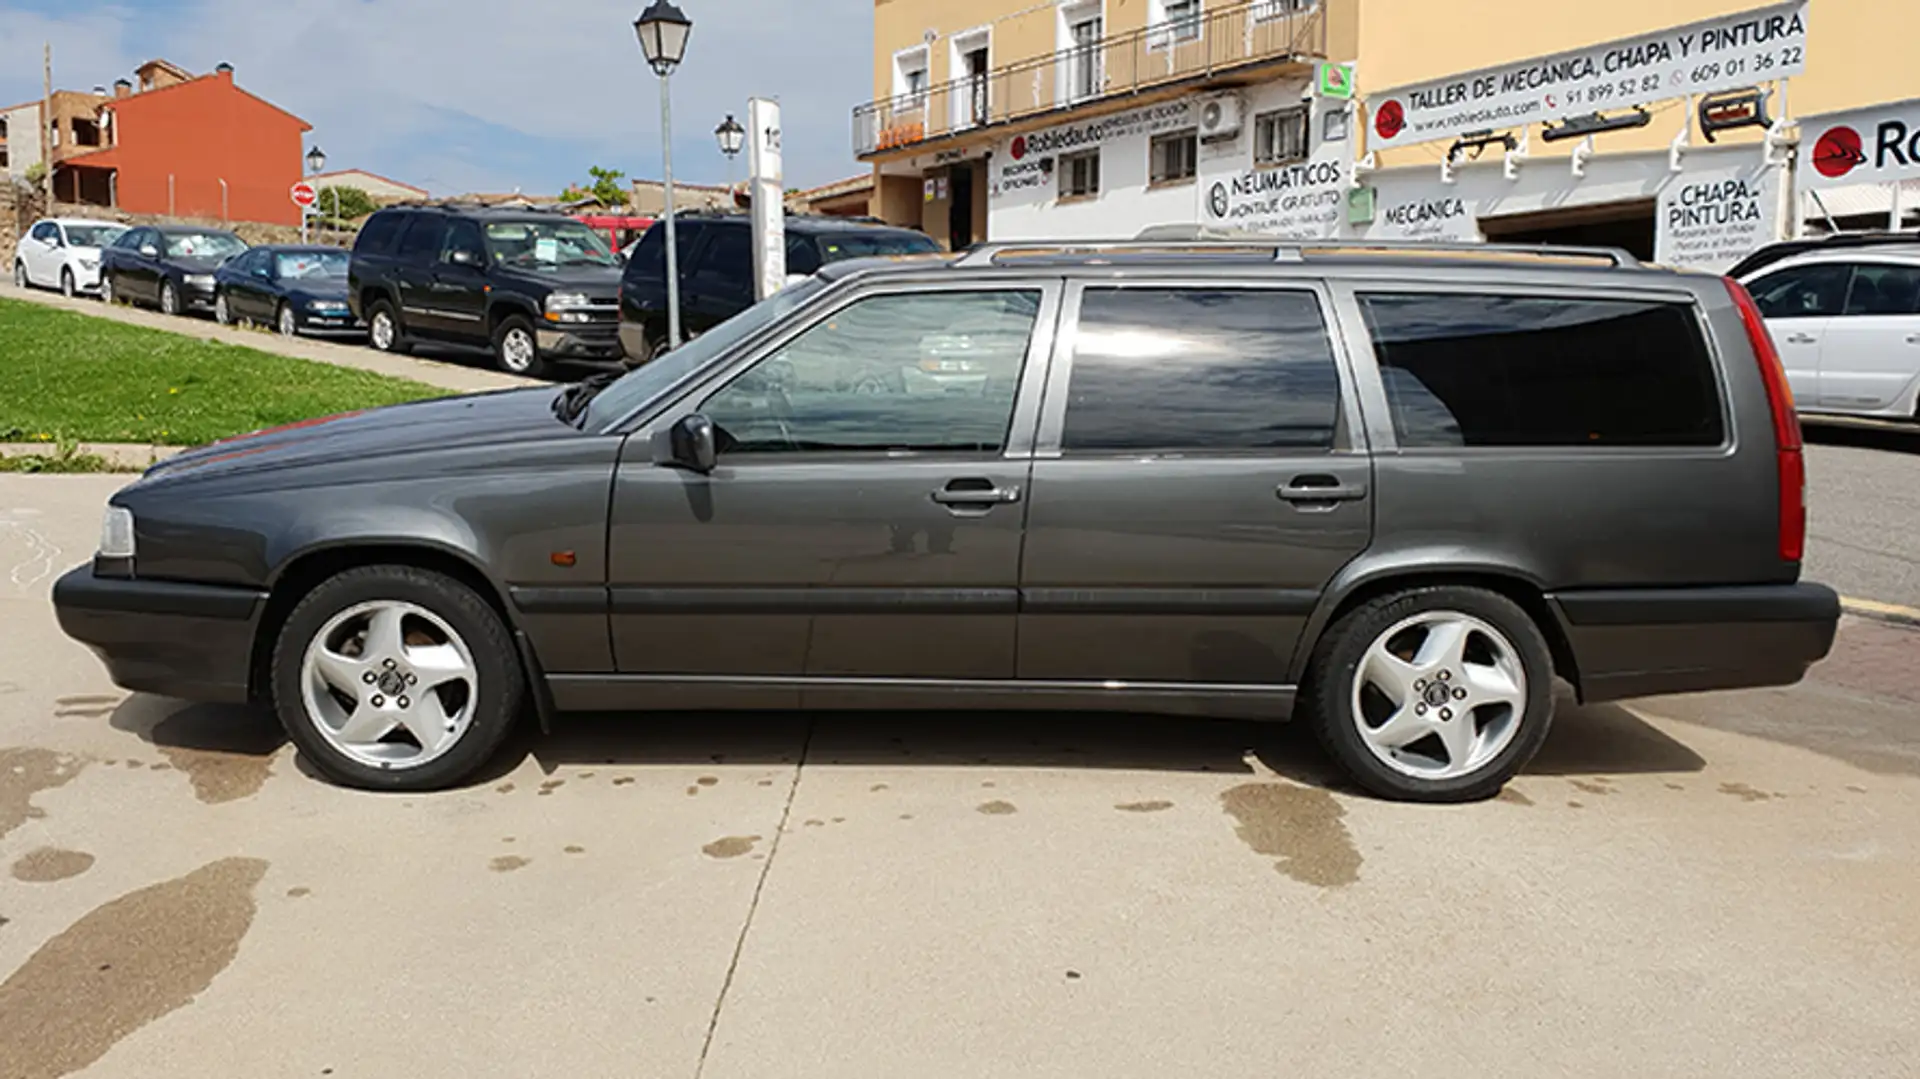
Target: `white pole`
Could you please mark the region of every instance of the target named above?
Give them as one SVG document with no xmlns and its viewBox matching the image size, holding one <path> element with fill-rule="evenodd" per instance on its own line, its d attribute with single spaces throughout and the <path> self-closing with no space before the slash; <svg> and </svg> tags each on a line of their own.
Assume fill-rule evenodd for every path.
<svg viewBox="0 0 1920 1079">
<path fill-rule="evenodd" d="M 670 85 L 668 74 L 662 73 L 660 77 L 661 118 L 665 213 L 668 326 L 669 348 L 678 348 L 681 344 L 680 294 L 678 277 L 677 238 L 675 219 L 675 190 L 672 170 Z"/>
<path fill-rule="evenodd" d="M 1902 181 L 1896 180 L 1889 185 L 1890 197 L 1890 213 L 1889 230 L 1895 232 L 1899 231 L 1902 225 L 1903 214 L 1902 199 Z"/>
</svg>

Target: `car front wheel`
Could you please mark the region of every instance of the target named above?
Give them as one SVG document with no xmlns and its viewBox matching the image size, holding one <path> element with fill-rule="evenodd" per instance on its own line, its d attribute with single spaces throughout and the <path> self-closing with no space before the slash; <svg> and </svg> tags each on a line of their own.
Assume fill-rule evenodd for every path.
<svg viewBox="0 0 1920 1079">
<path fill-rule="evenodd" d="M 443 574 L 407 566 L 383 565 L 346 570 L 310 592 L 289 616 L 277 639 L 272 662 L 273 704 L 293 743 L 322 773 L 340 784 L 371 790 L 420 791 L 443 789 L 467 779 L 495 754 L 520 712 L 526 693 L 525 677 L 506 626 L 492 607 L 469 587 Z"/>
<path fill-rule="evenodd" d="M 392 353 L 406 353 L 410 347 L 404 336 L 400 325 L 391 305 L 385 300 L 377 300 L 370 306 L 368 315 L 369 343 L 377 351 Z"/>
<path fill-rule="evenodd" d="M 112 275 L 103 271 L 101 278 L 100 293 L 103 304 L 109 307 L 115 306 L 118 300 L 115 292 L 114 279 Z"/>
<path fill-rule="evenodd" d="M 493 342 L 497 366 L 507 373 L 529 377 L 538 377 L 546 373 L 547 365 L 540 355 L 532 326 L 524 317 L 516 315 L 504 319 L 496 329 Z"/>
<path fill-rule="evenodd" d="M 177 316 L 180 312 L 180 302 L 177 288 L 172 281 L 167 281 L 162 284 L 160 295 L 160 309 L 162 313 L 171 316 Z"/>
<path fill-rule="evenodd" d="M 214 307 L 214 317 L 217 324 L 224 326 L 231 325 L 233 321 L 225 291 L 216 292 Z"/>
<path fill-rule="evenodd" d="M 297 336 L 298 330 L 297 319 L 294 311 L 290 304 L 283 302 L 278 309 L 276 323 L 278 331 L 283 337 L 292 337 Z"/>
<path fill-rule="evenodd" d="M 62 268 L 60 283 L 60 290 L 63 296 L 69 299 L 75 298 L 77 294 L 77 289 L 75 277 L 71 268 Z"/>
<path fill-rule="evenodd" d="M 1540 630 L 1524 610 L 1504 595 L 1459 585 L 1404 589 L 1371 600 L 1342 615 L 1318 642 L 1302 698 L 1303 714 L 1330 755 L 1366 790 L 1386 798 L 1422 802 L 1463 802 L 1491 797 L 1532 758 L 1548 734 L 1553 708 L 1551 655 Z"/>
<path fill-rule="evenodd" d="M 23 261 L 16 260 L 13 276 L 15 286 L 23 290 L 28 288 L 30 283 L 26 268 Z"/>
</svg>

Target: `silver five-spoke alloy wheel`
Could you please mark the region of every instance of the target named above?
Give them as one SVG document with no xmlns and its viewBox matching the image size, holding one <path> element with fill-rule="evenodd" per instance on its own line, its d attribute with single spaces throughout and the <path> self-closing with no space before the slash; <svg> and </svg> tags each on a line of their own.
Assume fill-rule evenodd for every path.
<svg viewBox="0 0 1920 1079">
<path fill-rule="evenodd" d="M 526 372 L 534 363 L 536 348 L 531 332 L 516 326 L 507 330 L 501 340 L 501 357 L 505 366 L 510 370 L 516 372 Z"/>
<path fill-rule="evenodd" d="M 1476 772 L 1507 749 L 1520 729 L 1527 705 L 1527 677 L 1518 649 L 1500 630 L 1478 618 L 1456 611 L 1436 610 L 1407 617 L 1376 637 L 1362 657 L 1353 682 L 1351 712 L 1364 746 L 1380 761 L 1400 774 L 1423 780 L 1446 780 Z"/>
<path fill-rule="evenodd" d="M 396 337 L 396 329 L 392 316 L 385 310 L 374 312 L 369 332 L 372 344 L 378 351 L 389 351 L 393 349 Z"/>
<path fill-rule="evenodd" d="M 315 730 L 335 749 L 358 763 L 386 770 L 414 769 L 437 759 L 458 745 L 472 722 L 478 694 L 476 665 L 469 647 L 447 621 L 423 607 L 401 601 L 375 601 L 355 605 L 329 619 L 306 647 L 301 672 L 302 702 Z"/>
<path fill-rule="evenodd" d="M 296 336 L 298 328 L 296 315 L 290 305 L 282 304 L 278 312 L 277 325 L 278 331 L 282 336 L 289 337 Z"/>
</svg>

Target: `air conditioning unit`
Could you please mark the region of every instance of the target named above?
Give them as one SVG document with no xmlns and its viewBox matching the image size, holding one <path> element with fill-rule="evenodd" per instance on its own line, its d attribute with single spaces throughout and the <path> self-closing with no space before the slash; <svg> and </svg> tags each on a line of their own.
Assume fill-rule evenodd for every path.
<svg viewBox="0 0 1920 1079">
<path fill-rule="evenodd" d="M 1244 122 L 1244 100 L 1236 93 L 1223 93 L 1206 98 L 1198 104 L 1198 134 L 1202 141 L 1220 141 L 1238 137 Z"/>
</svg>

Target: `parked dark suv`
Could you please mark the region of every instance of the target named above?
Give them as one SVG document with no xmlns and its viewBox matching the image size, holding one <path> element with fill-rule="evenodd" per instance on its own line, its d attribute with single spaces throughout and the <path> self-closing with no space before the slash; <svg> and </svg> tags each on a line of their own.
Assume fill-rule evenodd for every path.
<svg viewBox="0 0 1920 1079">
<path fill-rule="evenodd" d="M 755 304 L 751 219 L 746 215 L 681 216 L 676 222 L 683 336 L 693 338 Z M 785 218 L 787 270 L 790 276 L 810 275 L 829 263 L 867 257 L 939 253 L 938 244 L 922 233 L 858 219 L 790 215 Z M 633 252 L 622 276 L 620 296 L 621 338 L 631 363 L 648 362 L 665 349 L 668 335 L 664 221 L 653 223 Z"/>
<path fill-rule="evenodd" d="M 984 247 L 959 258 L 837 263 L 621 378 L 419 403 L 298 424 L 182 454 L 110 498 L 98 558 L 61 578 L 53 596 L 65 632 L 95 648 L 122 687 L 198 700 L 271 702 L 300 751 L 335 780 L 378 789 L 442 788 L 473 776 L 529 704 L 546 721 L 555 710 L 1035 708 L 1303 719 L 1357 782 L 1385 796 L 1438 802 L 1490 796 L 1543 744 L 1560 678 L 1584 701 L 1793 683 L 1831 648 L 1840 610 L 1834 591 L 1800 580 L 1805 524 L 1801 438 L 1779 358 L 1750 296 L 1727 278 L 1636 267 L 1628 256 L 1566 249 L 1385 250 L 1272 242 Z"/>
<path fill-rule="evenodd" d="M 499 369 L 518 375 L 543 376 L 555 360 L 619 363 L 623 356 L 618 337 L 619 262 L 598 233 L 575 219 L 556 213 L 446 205 L 392 207 L 374 214 L 359 231 L 349 266 L 348 299 L 354 317 L 367 324 L 370 343 L 381 351 L 406 351 L 415 340 L 490 350 Z"/>
</svg>

